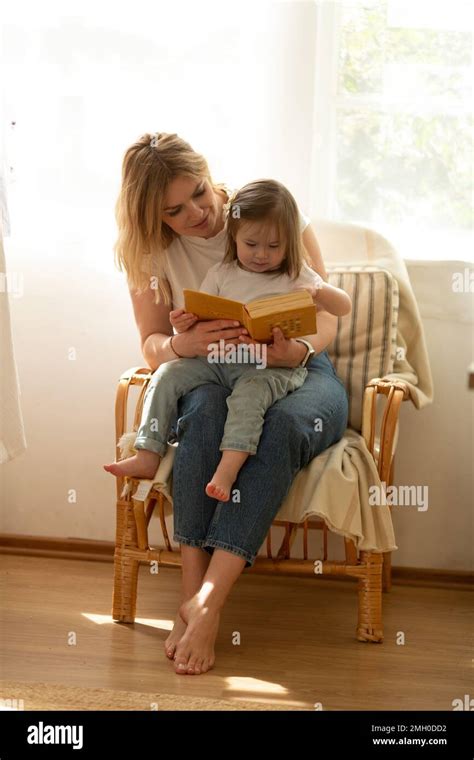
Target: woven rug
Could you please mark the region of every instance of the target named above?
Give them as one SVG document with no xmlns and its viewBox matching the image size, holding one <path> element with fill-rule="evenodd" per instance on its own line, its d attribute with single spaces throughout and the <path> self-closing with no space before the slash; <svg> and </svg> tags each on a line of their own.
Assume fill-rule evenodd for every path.
<svg viewBox="0 0 474 760">
<path fill-rule="evenodd" d="M 91 710 L 95 711 L 112 710 L 127 710 L 148 711 L 152 710 L 169 711 L 222 711 L 257 710 L 261 711 L 276 710 L 298 710 L 305 709 L 284 705 L 279 705 L 248 701 L 215 699 L 192 696 L 176 695 L 164 693 L 146 693 L 130 691 L 121 691 L 99 688 L 68 687 L 61 684 L 40 682 L 32 683 L 1 680 L 0 685 L 0 710 L 11 709 L 23 709 L 28 711 Z"/>
</svg>

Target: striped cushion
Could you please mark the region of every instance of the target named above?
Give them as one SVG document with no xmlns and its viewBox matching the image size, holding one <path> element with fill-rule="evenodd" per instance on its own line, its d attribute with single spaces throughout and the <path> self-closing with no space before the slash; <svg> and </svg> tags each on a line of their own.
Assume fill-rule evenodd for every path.
<svg viewBox="0 0 474 760">
<path fill-rule="evenodd" d="M 366 384 L 372 379 L 384 376 L 392 371 L 396 350 L 397 327 L 399 299 L 397 281 L 389 271 L 369 266 L 338 266 L 328 268 L 328 278 L 330 283 L 345 290 L 352 298 L 352 310 L 351 314 L 338 320 L 338 330 L 335 340 L 327 349 L 338 375 L 344 383 L 349 397 L 349 426 L 357 431 L 361 431 L 363 397 Z"/>
</svg>

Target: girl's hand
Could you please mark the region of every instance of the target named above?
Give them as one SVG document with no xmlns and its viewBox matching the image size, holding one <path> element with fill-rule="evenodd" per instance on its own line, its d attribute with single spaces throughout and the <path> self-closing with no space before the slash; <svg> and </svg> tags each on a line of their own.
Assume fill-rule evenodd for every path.
<svg viewBox="0 0 474 760">
<path fill-rule="evenodd" d="M 286 339 L 281 329 L 276 326 L 273 330 L 273 343 L 267 346 L 266 355 L 267 367 L 297 367 L 303 359 L 306 353 L 306 348 L 303 343 L 298 342 L 294 339 Z M 258 342 L 247 336 L 241 336 L 239 341 L 248 345 L 252 344 L 256 345 Z"/>
<path fill-rule="evenodd" d="M 187 331 L 191 327 L 195 324 L 198 318 L 194 314 L 187 312 L 183 309 L 177 309 L 170 312 L 170 321 L 172 326 L 176 329 L 177 333 L 182 333 Z"/>
</svg>

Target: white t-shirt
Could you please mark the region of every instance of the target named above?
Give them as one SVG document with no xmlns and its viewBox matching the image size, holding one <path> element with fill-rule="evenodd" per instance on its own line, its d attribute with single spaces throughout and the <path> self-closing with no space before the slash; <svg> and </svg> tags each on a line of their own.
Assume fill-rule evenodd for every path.
<svg viewBox="0 0 474 760">
<path fill-rule="evenodd" d="M 213 237 L 207 239 L 195 236 L 177 236 L 163 253 L 164 258 L 164 271 L 171 288 L 173 309 L 184 308 L 183 288 L 198 290 L 211 267 L 222 262 L 225 254 L 226 232 L 226 226 Z M 143 270 L 150 275 L 154 275 L 157 270 L 152 256 L 150 261 L 145 264 Z M 301 232 L 311 223 L 309 218 L 299 212 Z"/>
<path fill-rule="evenodd" d="M 208 272 L 199 289 L 203 292 L 235 300 L 243 303 L 247 303 L 258 298 L 287 293 L 302 287 L 318 287 L 323 282 L 321 277 L 304 262 L 299 275 L 296 279 L 292 279 L 288 274 L 268 274 L 257 272 L 250 272 L 241 268 L 236 261 L 230 263 L 214 265 Z"/>
</svg>

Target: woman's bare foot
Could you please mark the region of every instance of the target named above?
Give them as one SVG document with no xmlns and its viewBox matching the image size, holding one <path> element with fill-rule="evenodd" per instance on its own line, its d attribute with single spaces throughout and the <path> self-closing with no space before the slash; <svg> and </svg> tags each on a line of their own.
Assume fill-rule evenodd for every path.
<svg viewBox="0 0 474 760">
<path fill-rule="evenodd" d="M 131 477 L 149 479 L 154 476 L 158 468 L 161 458 L 158 454 L 147 450 L 139 450 L 136 455 L 112 464 L 104 465 L 104 470 L 118 477 Z"/>
<path fill-rule="evenodd" d="M 193 598 L 200 589 L 211 560 L 211 556 L 202 549 L 181 544 L 182 572 L 182 589 L 181 604 L 188 600 Z M 164 647 L 166 656 L 170 659 L 174 659 L 177 645 L 187 629 L 187 624 L 178 610 L 173 629 L 166 640 Z"/>
<path fill-rule="evenodd" d="M 187 625 L 181 616 L 178 611 L 175 621 L 174 626 L 170 634 L 166 639 L 164 647 L 166 656 L 170 659 L 174 659 L 177 646 L 180 640 L 184 634 L 187 628 Z"/>
<path fill-rule="evenodd" d="M 187 627 L 185 632 L 177 645 L 175 657 L 175 670 L 177 674 L 197 675 L 206 672 L 213 667 L 215 660 L 214 646 L 218 631 L 220 617 L 220 613 L 215 607 L 207 606 L 205 602 L 200 602 L 197 593 L 194 597 L 181 605 L 179 612 Z"/>
<path fill-rule="evenodd" d="M 230 491 L 232 486 L 236 479 L 238 474 L 244 463 L 250 454 L 247 452 L 232 450 L 224 450 L 218 466 L 211 480 L 207 485 L 205 489 L 206 494 L 211 497 L 224 502 L 230 500 Z"/>
</svg>

